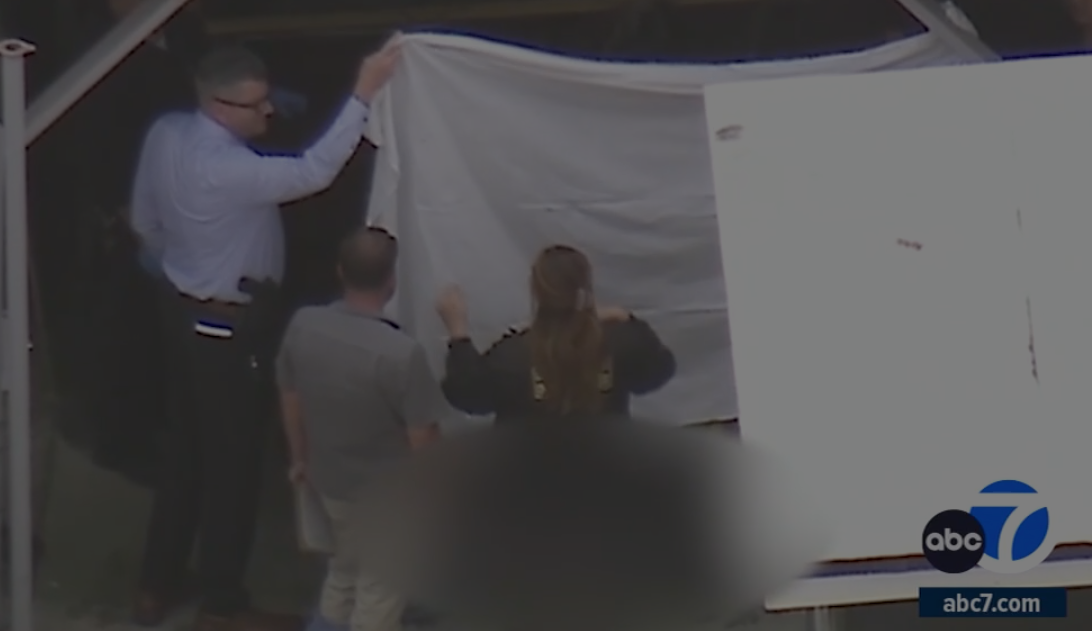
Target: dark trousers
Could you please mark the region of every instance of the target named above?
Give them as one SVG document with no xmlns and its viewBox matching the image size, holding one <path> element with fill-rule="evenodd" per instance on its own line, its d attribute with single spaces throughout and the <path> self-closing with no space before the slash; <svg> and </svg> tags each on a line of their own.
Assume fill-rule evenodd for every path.
<svg viewBox="0 0 1092 631">
<path fill-rule="evenodd" d="M 165 428 L 165 361 L 156 299 L 158 294 L 157 281 L 144 275 L 133 262 L 115 255 L 103 277 L 111 280 L 88 301 L 90 317 L 81 339 L 86 361 L 84 382 L 91 384 L 88 406 L 93 415 L 95 432 L 94 459 L 96 463 L 123 476 L 140 486 L 154 487 L 160 460 L 160 448 Z M 120 339 L 129 341 L 121 346 L 115 342 Z"/>
<path fill-rule="evenodd" d="M 154 502 L 145 548 L 141 587 L 149 592 L 167 595 L 180 587 L 195 541 L 199 540 L 198 576 L 204 601 L 203 612 L 228 616 L 249 606 L 243 581 L 254 538 L 259 503 L 263 454 L 273 416 L 274 392 L 271 363 L 274 343 L 270 338 L 268 322 L 278 314 L 258 300 L 234 313 L 215 305 L 203 305 L 181 295 L 165 281 L 160 301 L 168 358 L 170 414 L 161 479 Z M 219 336 L 208 332 L 209 325 L 221 332 Z M 223 329 L 231 329 L 231 337 L 223 337 Z"/>
</svg>

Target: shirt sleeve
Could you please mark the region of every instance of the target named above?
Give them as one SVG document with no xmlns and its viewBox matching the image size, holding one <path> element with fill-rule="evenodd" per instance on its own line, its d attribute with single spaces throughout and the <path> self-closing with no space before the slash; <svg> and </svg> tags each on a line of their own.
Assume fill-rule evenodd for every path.
<svg viewBox="0 0 1092 631">
<path fill-rule="evenodd" d="M 630 393 L 640 395 L 649 393 L 662 387 L 675 375 L 676 363 L 673 352 L 663 344 L 660 338 L 647 322 L 632 316 L 627 322 L 619 323 L 618 358 L 615 368 L 619 381 Z"/>
<path fill-rule="evenodd" d="M 445 372 L 442 388 L 445 397 L 452 406 L 468 414 L 483 415 L 495 413 L 497 405 L 497 380 L 493 364 L 495 360 L 497 348 L 512 338 L 509 334 L 484 353 L 480 353 L 469 338 L 450 341 L 445 363 Z"/>
<path fill-rule="evenodd" d="M 390 370 L 387 374 L 398 374 L 399 378 L 391 381 L 388 385 L 390 399 L 406 427 L 411 428 L 427 427 L 439 423 L 450 411 L 435 377 L 429 365 L 423 349 L 418 343 L 400 370 Z"/>
<path fill-rule="evenodd" d="M 277 204 L 291 202 L 321 191 L 329 187 L 359 146 L 365 130 L 369 109 L 363 102 L 352 97 L 344 106 L 332 124 L 312 146 L 299 156 L 263 156 L 244 146 L 237 146 L 219 152 L 202 163 L 203 178 L 209 187 L 220 191 L 242 204 Z"/>
<path fill-rule="evenodd" d="M 162 251 L 162 225 L 155 206 L 151 189 L 149 160 L 157 140 L 159 129 L 158 123 L 150 129 L 142 146 L 130 198 L 129 221 L 131 228 L 138 238 L 142 248 L 152 259 L 158 259 Z"/>
</svg>

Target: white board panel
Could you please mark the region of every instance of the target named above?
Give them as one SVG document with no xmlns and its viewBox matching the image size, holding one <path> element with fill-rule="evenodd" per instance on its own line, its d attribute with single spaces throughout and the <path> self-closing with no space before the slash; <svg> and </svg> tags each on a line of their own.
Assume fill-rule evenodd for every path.
<svg viewBox="0 0 1092 631">
<path fill-rule="evenodd" d="M 843 77 L 817 77 L 709 87 L 706 99 L 743 437 L 785 457 L 828 507 L 840 533 L 829 560 L 919 555 L 922 529 L 931 516 L 947 508 L 969 508 L 977 491 L 997 479 L 1021 479 L 1051 497 L 1052 525 L 1063 542 L 1092 540 L 1092 523 L 1083 518 L 1084 482 L 1092 468 L 1067 441 L 1092 444 L 1092 428 L 1077 426 L 1069 416 L 1047 414 L 1059 407 L 1034 375 L 1026 304 L 1038 275 L 1029 265 L 1040 247 L 1021 235 L 1028 211 L 1019 208 L 1036 192 L 1021 188 L 1027 168 L 1041 168 L 1016 155 L 1028 138 L 1013 131 L 1026 117 L 1021 80 L 1053 71 L 1055 59 L 982 66 L 932 69 Z M 736 139 L 716 140 L 716 131 L 738 125 Z M 1066 308 L 1042 307 L 1045 318 Z M 1038 358 L 1038 371 L 1048 371 L 1049 361 Z"/>
<path fill-rule="evenodd" d="M 1023 209 L 1022 237 L 1025 241 L 1036 355 L 1050 423 L 1042 428 L 1054 436 L 1055 458 L 1070 463 L 1086 457 L 1090 439 L 1086 428 L 1092 419 L 1092 225 L 1092 130 L 1086 121 L 1092 98 L 1092 60 L 1084 56 L 1049 61 L 1049 71 L 1029 73 L 1020 83 L 1020 91 L 1011 98 L 1011 106 L 1019 109 L 1012 127 L 1014 150 L 1021 174 L 1018 199 Z M 1079 505 L 1088 506 L 1087 498 Z"/>
</svg>

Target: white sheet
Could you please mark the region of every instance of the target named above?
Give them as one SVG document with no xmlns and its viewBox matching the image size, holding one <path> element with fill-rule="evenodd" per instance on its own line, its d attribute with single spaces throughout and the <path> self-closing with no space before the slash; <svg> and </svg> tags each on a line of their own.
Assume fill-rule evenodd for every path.
<svg viewBox="0 0 1092 631">
<path fill-rule="evenodd" d="M 630 308 L 649 320 L 678 356 L 678 375 L 666 388 L 635 403 L 633 412 L 677 424 L 738 416 L 702 92 L 706 84 L 790 76 L 843 74 L 952 64 L 957 58 L 929 34 L 860 53 L 796 61 L 722 65 L 666 65 L 600 62 L 568 58 L 465 37 L 422 34 L 407 37 L 403 66 L 375 104 L 369 136 L 380 146 L 369 207 L 370 221 L 394 230 L 402 242 L 401 291 L 395 303 L 398 318 L 426 344 L 438 370 L 443 357 L 442 328 L 431 306 L 438 288 L 451 281 L 463 285 L 471 305 L 472 335 L 481 349 L 529 315 L 528 276 L 530 262 L 540 248 L 558 241 L 584 249 L 595 265 L 598 301 Z"/>
</svg>

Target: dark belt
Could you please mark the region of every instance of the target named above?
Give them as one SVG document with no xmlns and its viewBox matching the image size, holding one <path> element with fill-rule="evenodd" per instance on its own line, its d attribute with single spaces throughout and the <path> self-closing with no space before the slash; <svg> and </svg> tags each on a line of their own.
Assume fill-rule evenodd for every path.
<svg viewBox="0 0 1092 631">
<path fill-rule="evenodd" d="M 247 305 L 242 303 L 238 303 L 223 301 L 215 299 L 200 299 L 180 292 L 179 295 L 186 301 L 200 306 L 220 315 L 233 318 L 238 317 Z"/>
</svg>

